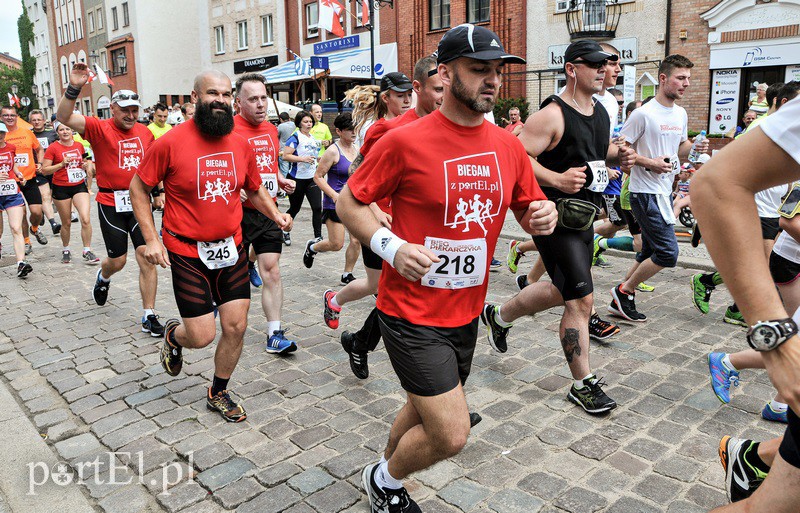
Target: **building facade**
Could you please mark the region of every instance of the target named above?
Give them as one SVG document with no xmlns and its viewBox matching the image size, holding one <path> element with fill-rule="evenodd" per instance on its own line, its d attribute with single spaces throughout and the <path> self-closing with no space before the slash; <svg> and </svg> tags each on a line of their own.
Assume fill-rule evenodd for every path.
<svg viewBox="0 0 800 513">
<path fill-rule="evenodd" d="M 15 69 L 20 69 L 22 66 L 22 61 L 19 60 L 13 57 L 9 54 L 4 52 L 5 53 L 0 53 L 0 65 Z"/>
<path fill-rule="evenodd" d="M 34 39 L 31 43 L 29 48 L 31 56 L 36 59 L 36 71 L 33 78 L 33 82 L 36 87 L 37 98 L 33 99 L 34 105 L 45 113 L 47 119 L 54 112 L 55 102 L 52 85 L 52 61 L 50 37 L 50 30 L 47 20 L 47 9 L 49 5 L 46 0 L 25 0 L 24 5 L 29 18 L 33 24 Z"/>
<path fill-rule="evenodd" d="M 87 44 L 90 65 L 93 70 L 95 64 L 108 75 L 111 71 L 108 65 L 106 45 L 108 41 L 108 36 L 104 0 L 84 0 L 84 19 L 86 20 Z M 95 102 L 94 106 L 95 112 L 100 118 L 110 117 L 110 102 L 113 86 L 102 84 L 99 80 L 95 80 L 90 85 Z"/>
<path fill-rule="evenodd" d="M 89 64 L 88 49 L 85 32 L 83 0 L 46 0 L 53 8 L 48 10 L 47 14 L 49 25 L 52 29 L 51 41 L 55 43 L 51 48 L 55 49 L 54 54 L 57 70 L 53 75 L 56 102 L 60 99 L 69 83 L 69 75 L 73 66 L 77 61 Z M 86 115 L 94 114 L 92 94 L 92 89 L 88 87 L 82 90 L 76 102 L 76 109 Z"/>
</svg>

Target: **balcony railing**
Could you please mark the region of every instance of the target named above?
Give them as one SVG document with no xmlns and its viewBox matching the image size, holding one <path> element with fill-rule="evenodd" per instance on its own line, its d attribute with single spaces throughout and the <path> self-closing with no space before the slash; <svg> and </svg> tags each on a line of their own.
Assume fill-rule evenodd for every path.
<svg viewBox="0 0 800 513">
<path fill-rule="evenodd" d="M 590 38 L 607 39 L 614 38 L 621 14 L 621 6 L 617 0 L 571 0 L 569 8 L 566 13 L 567 26 L 572 40 Z"/>
</svg>

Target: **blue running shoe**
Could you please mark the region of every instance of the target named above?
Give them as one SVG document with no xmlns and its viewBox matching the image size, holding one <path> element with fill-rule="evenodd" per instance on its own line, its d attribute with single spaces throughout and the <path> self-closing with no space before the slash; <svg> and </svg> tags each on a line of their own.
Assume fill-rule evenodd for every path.
<svg viewBox="0 0 800 513">
<path fill-rule="evenodd" d="M 734 370 L 730 370 L 724 365 L 722 361 L 726 353 L 710 353 L 708 356 L 708 362 L 710 374 L 711 384 L 715 394 L 720 401 L 725 404 L 730 403 L 730 387 L 732 383 L 735 387 L 739 385 L 739 372 Z"/>
<path fill-rule="evenodd" d="M 269 353 L 283 355 L 297 350 L 297 346 L 295 342 L 286 338 L 284 330 L 276 330 L 268 339 L 265 350 Z"/>
<path fill-rule="evenodd" d="M 784 424 L 788 423 L 788 417 L 787 410 L 780 411 L 776 411 L 772 408 L 771 403 L 767 403 L 763 409 L 761 413 L 762 418 L 769 421 L 779 422 Z"/>
<path fill-rule="evenodd" d="M 259 275 L 257 268 L 254 267 L 249 269 L 249 276 L 250 282 L 253 287 L 260 288 L 263 284 L 262 280 Z"/>
</svg>

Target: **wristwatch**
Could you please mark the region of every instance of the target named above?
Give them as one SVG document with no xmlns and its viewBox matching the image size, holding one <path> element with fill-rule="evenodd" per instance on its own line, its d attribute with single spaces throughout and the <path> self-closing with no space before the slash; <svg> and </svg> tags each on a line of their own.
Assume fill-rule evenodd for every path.
<svg viewBox="0 0 800 513">
<path fill-rule="evenodd" d="M 770 321 L 759 321 L 754 325 L 749 328 L 746 336 L 748 344 L 756 351 L 771 351 L 799 332 L 797 324 L 792 318 L 787 318 L 783 319 Z"/>
</svg>

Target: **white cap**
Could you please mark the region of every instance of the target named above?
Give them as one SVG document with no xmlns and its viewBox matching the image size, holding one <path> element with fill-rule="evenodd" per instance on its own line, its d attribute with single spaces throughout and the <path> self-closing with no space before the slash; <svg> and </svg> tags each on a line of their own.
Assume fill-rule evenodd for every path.
<svg viewBox="0 0 800 513">
<path fill-rule="evenodd" d="M 122 89 L 117 91 L 113 93 L 112 98 L 112 104 L 115 103 L 121 107 L 125 107 L 134 106 L 141 107 L 138 94 L 130 90 L 126 90 Z"/>
<path fill-rule="evenodd" d="M 1 122 L 0 123 L 0 132 L 8 133 L 8 130 L 5 124 Z"/>
<path fill-rule="evenodd" d="M 711 156 L 705 153 L 700 155 L 699 156 L 697 162 L 701 164 L 704 164 L 708 162 L 711 158 Z"/>
</svg>

